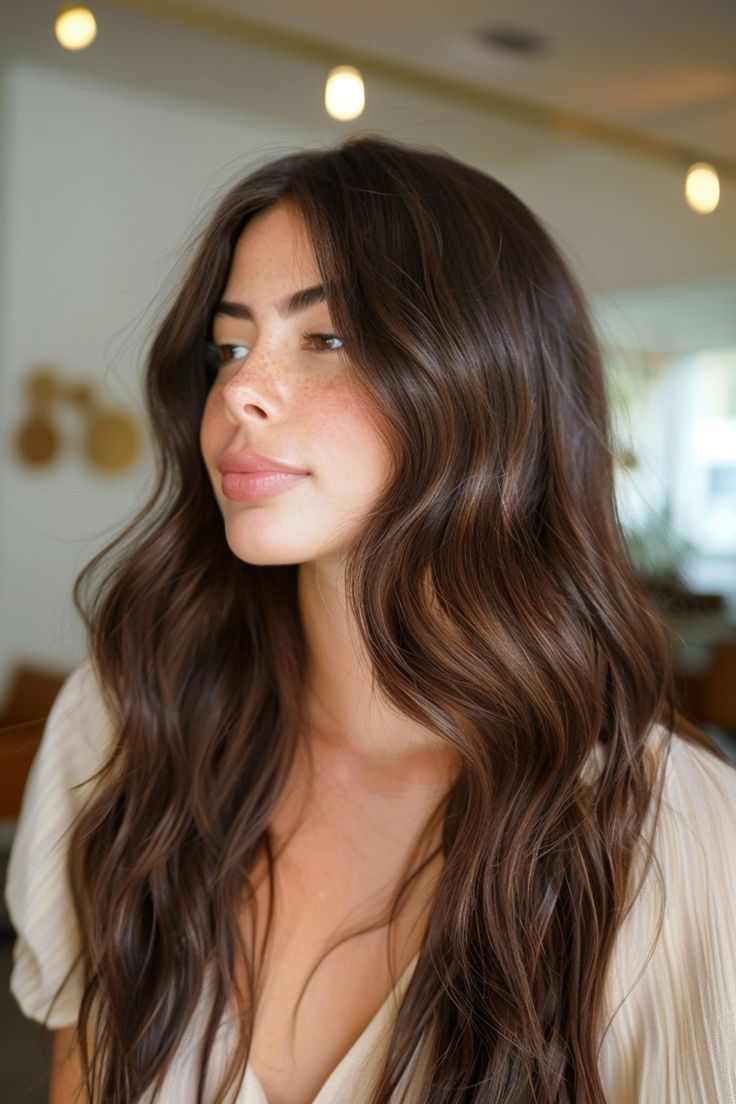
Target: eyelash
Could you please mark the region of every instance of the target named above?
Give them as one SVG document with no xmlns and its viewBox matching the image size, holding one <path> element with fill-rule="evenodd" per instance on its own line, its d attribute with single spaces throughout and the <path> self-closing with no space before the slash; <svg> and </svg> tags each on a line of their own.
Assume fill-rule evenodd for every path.
<svg viewBox="0 0 736 1104">
<path fill-rule="evenodd" d="M 211 374 L 215 374 L 220 367 L 242 357 L 231 356 L 224 359 L 221 356 L 221 350 L 230 350 L 242 348 L 247 348 L 247 346 L 230 343 L 215 343 L 208 340 L 205 344 L 205 354 L 207 370 Z M 343 344 L 336 334 L 316 332 L 306 332 L 301 335 L 302 340 L 322 339 L 326 341 L 335 340 L 340 342 L 340 346 L 336 349 L 327 348 L 317 351 L 328 352 L 340 352 Z"/>
</svg>

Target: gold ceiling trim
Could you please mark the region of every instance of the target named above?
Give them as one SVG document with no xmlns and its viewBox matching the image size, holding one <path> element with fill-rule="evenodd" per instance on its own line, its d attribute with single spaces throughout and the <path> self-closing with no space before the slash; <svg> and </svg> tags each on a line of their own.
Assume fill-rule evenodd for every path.
<svg viewBox="0 0 736 1104">
<path fill-rule="evenodd" d="M 723 176 L 736 177 L 736 159 L 710 155 L 702 149 L 660 139 L 631 128 L 601 121 L 582 115 L 550 107 L 456 79 L 441 76 L 416 67 L 386 60 L 365 52 L 332 44 L 320 39 L 294 32 L 265 26 L 239 16 L 206 10 L 175 0 L 104 0 L 113 6 L 136 11 L 206 31 L 222 34 L 318 61 L 328 67 L 348 62 L 360 69 L 365 77 L 383 78 L 416 90 L 469 104 L 477 108 L 510 117 L 518 121 L 540 127 L 566 139 L 590 141 L 675 164 L 684 170 L 696 161 L 708 161 Z"/>
</svg>

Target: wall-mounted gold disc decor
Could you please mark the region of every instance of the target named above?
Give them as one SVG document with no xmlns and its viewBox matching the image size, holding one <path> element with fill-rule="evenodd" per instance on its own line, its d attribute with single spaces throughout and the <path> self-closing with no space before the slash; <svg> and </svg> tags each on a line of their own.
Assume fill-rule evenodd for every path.
<svg viewBox="0 0 736 1104">
<path fill-rule="evenodd" d="M 34 407 L 47 407 L 59 399 L 61 391 L 61 382 L 53 365 L 39 364 L 36 368 L 26 379 L 25 388 L 27 398 Z"/>
<path fill-rule="evenodd" d="M 16 430 L 14 438 L 14 449 L 17 456 L 28 466 L 39 467 L 50 464 L 58 455 L 61 445 L 60 435 L 46 415 L 32 413 Z"/>
<path fill-rule="evenodd" d="M 30 407 L 29 413 L 16 430 L 14 436 L 14 449 L 17 456 L 28 466 L 37 467 L 47 466 L 57 458 L 61 448 L 61 437 L 53 422 L 50 409 L 59 398 L 59 382 L 57 374 L 53 366 L 40 363 L 24 382 L 24 391 Z"/>
<path fill-rule="evenodd" d="M 100 474 L 118 474 L 136 465 L 141 453 L 142 433 L 135 419 L 127 410 L 103 405 L 98 402 L 93 384 L 84 380 L 64 381 L 55 365 L 39 364 L 24 378 L 23 388 L 30 410 L 13 434 L 13 450 L 18 460 L 27 467 L 45 467 L 57 459 L 62 449 L 62 436 L 53 421 L 60 402 L 76 407 L 82 420 L 82 427 L 79 442 L 85 462 Z"/>
<path fill-rule="evenodd" d="M 92 409 L 83 436 L 83 450 L 88 463 L 99 471 L 115 473 L 126 470 L 136 463 L 140 449 L 140 436 L 137 427 L 131 418 L 124 412 L 108 409 Z"/>
</svg>

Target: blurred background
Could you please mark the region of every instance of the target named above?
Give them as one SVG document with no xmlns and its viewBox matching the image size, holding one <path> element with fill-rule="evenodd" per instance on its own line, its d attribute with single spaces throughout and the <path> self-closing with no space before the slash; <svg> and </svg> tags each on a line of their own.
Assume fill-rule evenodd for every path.
<svg viewBox="0 0 736 1104">
<path fill-rule="evenodd" d="M 93 21 L 45 0 L 3 4 L 0 66 L 0 857 L 6 859 L 23 787 L 49 706 L 62 680 L 85 654 L 84 636 L 70 596 L 79 569 L 133 513 L 149 489 L 153 469 L 139 386 L 147 344 L 184 263 L 185 248 L 220 192 L 251 167 L 291 149 L 328 144 L 349 133 L 368 131 L 450 152 L 492 174 L 518 194 L 545 223 L 583 286 L 603 348 L 616 429 L 618 509 L 638 568 L 669 629 L 685 709 L 736 758 L 736 54 L 736 6 L 725 0 L 599 0 L 469 0 L 358 4 L 325 0 L 128 0 L 92 4 Z M 42 1029 L 23 1020 L 7 990 L 13 932 L 6 916 L 0 916 L 3 932 L 0 987 L 1 1099 L 9 1104 L 45 1101 L 48 1041 Z"/>
</svg>

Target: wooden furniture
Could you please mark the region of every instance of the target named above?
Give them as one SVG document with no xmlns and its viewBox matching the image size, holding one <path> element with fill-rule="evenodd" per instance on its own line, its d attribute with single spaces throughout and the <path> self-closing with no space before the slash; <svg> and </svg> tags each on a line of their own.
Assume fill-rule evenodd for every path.
<svg viewBox="0 0 736 1104">
<path fill-rule="evenodd" d="M 8 695 L 0 713 L 0 818 L 15 819 L 19 812 L 24 786 L 52 704 L 66 676 L 66 672 L 52 672 L 47 669 L 28 664 L 18 666 L 12 674 Z"/>
<path fill-rule="evenodd" d="M 710 724 L 736 736 L 736 640 L 718 641 L 711 647 L 708 665 L 697 672 L 679 670 L 677 674 L 678 685 L 686 709 L 698 722 Z"/>
</svg>

